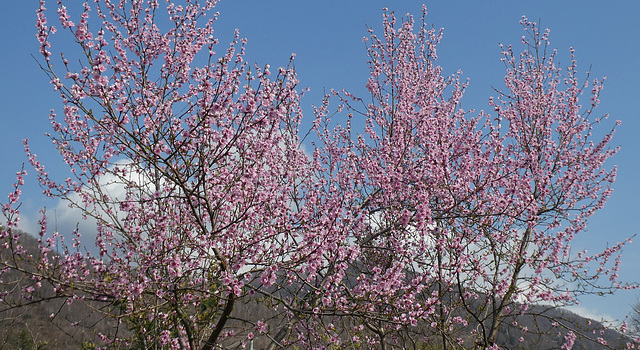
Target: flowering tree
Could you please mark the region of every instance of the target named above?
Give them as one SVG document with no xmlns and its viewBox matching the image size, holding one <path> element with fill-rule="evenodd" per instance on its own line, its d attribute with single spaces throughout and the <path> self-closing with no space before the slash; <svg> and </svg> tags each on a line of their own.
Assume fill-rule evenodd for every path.
<svg viewBox="0 0 640 350">
<path fill-rule="evenodd" d="M 583 294 L 608 292 L 631 287 L 617 282 L 622 242 L 595 255 L 571 251 L 570 241 L 585 228 L 587 218 L 603 206 L 610 193 L 616 169 L 604 169 L 604 162 L 617 151 L 608 147 L 614 130 L 595 141 L 592 133 L 602 119 L 592 117 L 603 81 L 579 80 L 575 58 L 566 70 L 555 65 L 556 52 L 548 49 L 548 32 L 540 33 L 533 22 L 521 21 L 528 35 L 521 40 L 525 50 L 517 55 L 510 46 L 503 48 L 506 88 L 488 101 L 494 115 L 484 111 L 474 118 L 458 106 L 465 86 L 456 75 L 444 78 L 435 64 L 441 33 L 428 29 L 424 20 L 416 32 L 412 16 L 398 25 L 393 14 L 385 14 L 383 37 L 371 33 L 368 49 L 371 76 L 367 84 L 371 97 L 368 103 L 347 92 L 333 92 L 316 111 L 316 129 L 322 142 L 313 156 L 322 186 L 317 215 L 326 217 L 339 240 L 323 254 L 324 262 L 313 265 L 312 272 L 323 277 L 305 282 L 319 296 L 311 302 L 303 298 L 300 309 L 335 318 L 330 328 L 318 334 L 310 333 L 319 342 L 327 331 L 339 342 L 339 330 L 350 329 L 349 344 L 375 343 L 381 346 L 414 346 L 422 338 L 449 347 L 495 347 L 500 329 L 511 325 L 524 335 L 543 331 L 519 326 L 514 316 L 530 315 L 550 321 L 554 332 L 562 331 L 569 349 L 577 334 L 585 334 L 578 327 L 548 312 L 553 307 L 571 305 Z M 353 123 L 360 115 L 364 120 L 364 132 L 354 137 Z M 331 119 L 342 113 L 347 122 L 332 129 Z M 592 98 L 584 108 L 578 101 L 586 89 Z M 328 319 L 319 317 L 310 329 L 321 329 Z M 335 114 L 330 110 L 331 98 L 340 101 Z M 553 306 L 543 310 L 534 306 L 542 304 Z M 607 343 L 595 337 L 591 340 Z"/>
<path fill-rule="evenodd" d="M 3 272 L 17 269 L 31 277 L 18 294 L 3 293 L 3 303 L 18 307 L 23 300 L 59 298 L 82 304 L 122 325 L 98 335 L 110 347 L 210 349 L 253 339 L 260 332 L 267 346 L 337 347 L 412 346 L 431 341 L 446 347 L 495 347 L 499 329 L 538 303 L 570 306 L 580 294 L 623 288 L 617 279 L 621 243 L 595 255 L 571 252 L 570 241 L 585 227 L 587 218 L 604 205 L 616 172 L 604 168 L 604 162 L 616 152 L 608 146 L 613 130 L 597 141 L 591 131 L 601 120 L 590 117 L 603 83 L 579 80 L 575 60 L 566 72 L 555 65 L 555 52 L 547 52 L 547 35 L 525 20 L 524 52 L 519 55 L 504 47 L 506 89 L 490 100 L 491 112 L 473 116 L 459 108 L 465 85 L 458 76 L 444 77 L 435 62 L 441 33 L 427 29 L 424 19 L 417 31 L 412 16 L 398 25 L 394 16 L 385 12 L 382 38 L 371 32 L 368 47 L 371 76 L 367 84 L 372 99 L 366 102 L 347 92 L 332 92 L 317 109 L 314 127 L 318 140 L 309 156 L 303 152 L 298 131 L 301 114 L 293 66 L 272 71 L 243 62 L 244 46 L 238 35 L 225 52 L 217 54 L 218 41 L 212 35 L 216 15 L 208 16 L 217 1 L 169 3 L 163 8 L 157 1 L 96 1 L 94 8 L 86 4 L 76 23 L 60 1 L 58 6 L 59 30 L 70 35 L 80 48 L 77 58 L 51 53 L 55 27 L 48 24 L 45 2 L 41 0 L 37 20 L 42 66 L 64 103 L 62 118 L 51 112 L 52 140 L 71 171 L 68 178 L 51 176 L 25 142 L 26 150 L 46 195 L 62 198 L 96 221 L 96 253 L 82 252 L 78 230 L 71 246 L 64 245 L 64 235 L 48 232 L 46 212 L 42 217 L 38 252 L 21 247 L 16 229 L 22 172 L 3 212 L 8 221 L 0 230 L 5 249 L 12 253 L 2 261 Z M 560 322 L 554 326 L 570 344 L 579 330 Z M 591 102 L 584 108 L 579 103 L 579 97 L 591 86 Z M 262 318 L 242 311 L 267 309 Z M 49 295 L 43 292 L 43 283 L 53 287 Z M 337 112 L 332 112 L 331 101 L 338 100 Z M 331 121 L 344 114 L 343 123 Z"/>
<path fill-rule="evenodd" d="M 45 3 L 40 1 L 37 25 L 44 70 L 64 103 L 64 116 L 51 115 L 52 139 L 72 173 L 61 181 L 51 176 L 25 143 L 29 158 L 47 195 L 63 198 L 97 221 L 96 254 L 83 254 L 78 245 L 80 232 L 74 232 L 77 241 L 58 256 L 49 255 L 62 235 L 47 236 L 46 215 L 42 218 L 40 254 L 26 256 L 13 240 L 15 254 L 37 265 L 36 281 L 46 280 L 53 284 L 55 295 L 75 300 L 85 300 L 104 305 L 93 307 L 103 314 L 127 321 L 127 332 L 100 335 L 106 343 L 135 341 L 142 347 L 210 348 L 219 342 L 236 301 L 248 293 L 243 284 L 257 280 L 268 286 L 284 265 L 295 265 L 297 246 L 292 245 L 295 228 L 305 216 L 297 210 L 299 192 L 309 181 L 308 161 L 298 142 L 297 126 L 300 115 L 295 74 L 291 68 L 280 68 L 272 79 L 269 67 L 253 68 L 244 62 L 238 35 L 223 55 L 216 55 L 217 40 L 212 36 L 215 16 L 206 17 L 216 2 L 170 4 L 161 12 L 157 1 L 99 2 L 93 9 L 86 3 L 77 23 L 72 22 L 63 4 L 58 7 L 60 30 L 69 33 L 81 48 L 80 65 L 75 58 L 55 60 L 50 50 L 54 26 L 48 26 Z M 2 237 L 8 237 L 15 226 L 17 212 L 8 204 L 4 211 L 9 219 Z M 17 202 L 17 189 L 10 202 Z"/>
</svg>

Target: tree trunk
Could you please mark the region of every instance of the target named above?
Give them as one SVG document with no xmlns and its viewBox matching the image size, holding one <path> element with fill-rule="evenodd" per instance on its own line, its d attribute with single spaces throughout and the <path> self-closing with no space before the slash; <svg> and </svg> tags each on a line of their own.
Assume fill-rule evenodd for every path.
<svg viewBox="0 0 640 350">
<path fill-rule="evenodd" d="M 202 346 L 201 350 L 212 350 L 217 343 L 218 338 L 220 335 L 233 309 L 235 299 L 234 295 L 230 292 L 229 297 L 222 314 L 209 338 L 207 340 Z"/>
</svg>

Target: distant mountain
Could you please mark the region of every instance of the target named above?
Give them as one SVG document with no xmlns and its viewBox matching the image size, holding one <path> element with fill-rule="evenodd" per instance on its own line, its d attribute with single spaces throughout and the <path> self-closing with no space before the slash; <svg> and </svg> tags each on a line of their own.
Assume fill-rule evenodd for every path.
<svg viewBox="0 0 640 350">
<path fill-rule="evenodd" d="M 43 301 L 30 304 L 26 303 L 19 307 L 11 307 L 10 304 L 18 300 L 22 286 L 34 283 L 23 274 L 15 271 L 10 271 L 2 276 L 0 290 L 10 292 L 0 303 L 0 350 L 63 349 L 91 349 L 93 344 L 100 345 L 97 334 L 101 332 L 108 334 L 116 331 L 116 322 L 91 311 L 87 305 L 78 301 L 64 307 L 65 298 L 55 295 L 52 285 L 44 285 L 39 292 Z M 607 329 L 600 323 L 563 309 L 543 306 L 532 306 L 529 312 L 538 316 L 527 315 L 509 316 L 499 331 L 497 342 L 503 349 L 533 349 L 544 350 L 559 349 L 565 341 L 564 336 L 565 332 L 559 334 L 552 322 L 561 322 L 566 328 L 577 329 L 590 338 L 577 338 L 573 349 L 595 350 L 607 348 L 599 343 L 598 337 L 613 349 L 625 348 L 630 339 L 613 329 Z M 246 302 L 238 305 L 234 313 L 238 317 L 257 321 L 269 318 L 278 326 L 270 328 L 274 334 L 283 329 L 286 320 L 278 320 L 273 311 L 261 304 Z M 38 243 L 36 239 L 25 234 L 22 238 L 22 243 L 27 250 L 37 250 Z M 257 336 L 255 340 L 255 349 L 264 349 L 272 342 L 266 337 Z M 479 325 L 470 323 L 460 334 L 469 333 L 467 344 L 471 345 L 471 332 Z M 240 341 L 247 338 L 243 337 L 236 340 L 231 339 L 225 343 L 233 349 L 241 347 Z M 10 257 L 7 251 L 0 251 L 0 258 L 4 261 Z M 438 349 L 438 344 L 422 344 L 428 349 Z M 521 330 L 526 326 L 527 332 Z"/>
<path fill-rule="evenodd" d="M 6 350 L 21 349 L 25 350 L 36 349 L 73 349 L 91 348 L 90 344 L 98 343 L 98 332 L 112 333 L 114 321 L 103 317 L 89 309 L 84 301 L 76 301 L 66 306 L 67 298 L 55 293 L 52 285 L 43 281 L 42 287 L 37 290 L 32 302 L 20 299 L 21 287 L 32 285 L 36 283 L 23 273 L 11 270 L 1 276 L 0 291 L 9 293 L 0 302 L 0 350 Z M 38 251 L 38 241 L 30 235 L 22 234 L 20 243 L 29 251 Z M 0 250 L 0 260 L 7 261 L 10 256 L 6 250 Z M 33 271 L 33 267 L 23 262 L 19 265 L 29 271 Z"/>
<path fill-rule="evenodd" d="M 607 329 L 602 323 L 588 319 L 562 308 L 553 308 L 542 306 L 532 306 L 530 312 L 536 314 L 545 315 L 536 317 L 531 315 L 517 316 L 513 320 L 518 322 L 519 328 L 506 324 L 501 327 L 497 341 L 504 349 L 560 349 L 565 342 L 564 335 L 559 335 L 551 320 L 560 320 L 566 326 L 580 331 L 585 336 L 576 338 L 573 350 L 598 350 L 607 348 L 598 342 L 600 337 L 611 349 L 626 349 L 626 343 L 632 340 L 613 329 Z M 529 331 L 523 334 L 522 327 L 526 327 Z M 521 336 L 525 341 L 519 341 Z"/>
</svg>

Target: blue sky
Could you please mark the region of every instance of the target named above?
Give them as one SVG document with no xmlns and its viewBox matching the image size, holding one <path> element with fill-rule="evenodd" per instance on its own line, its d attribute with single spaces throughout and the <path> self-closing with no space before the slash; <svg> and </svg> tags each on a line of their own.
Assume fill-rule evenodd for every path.
<svg viewBox="0 0 640 350">
<path fill-rule="evenodd" d="M 523 14 L 551 30 L 551 46 L 559 49 L 559 63 L 566 64 L 569 60 L 568 47 L 575 47 L 580 71 L 585 72 L 591 66 L 592 77 L 608 76 L 596 115 L 610 114 L 612 119 L 622 121 L 613 142 L 622 149 L 609 163 L 618 165 L 619 171 L 613 194 L 606 207 L 591 219 L 588 231 L 578 237 L 573 247 L 594 251 L 601 247 L 640 233 L 638 219 L 640 188 L 637 179 L 640 172 L 640 115 L 637 106 L 640 101 L 640 69 L 637 63 L 640 52 L 640 1 L 626 1 L 454 1 L 426 1 L 429 14 L 426 20 L 437 28 L 444 27 L 444 37 L 439 49 L 439 63 L 448 75 L 460 69 L 471 83 L 462 102 L 465 109 L 486 109 L 487 98 L 494 93 L 491 87 L 501 87 L 504 74 L 498 43 L 518 44 L 523 32 L 518 22 Z M 311 120 L 310 105 L 320 104 L 323 89 L 344 88 L 364 97 L 368 73 L 363 40 L 368 26 L 380 29 L 382 7 L 387 6 L 399 16 L 409 12 L 419 17 L 422 2 L 405 0 L 289 1 L 222 0 L 217 9 L 222 13 L 216 27 L 216 35 L 224 45 L 233 37 L 233 28 L 239 28 L 242 37 L 248 37 L 247 60 L 274 66 L 285 65 L 290 54 L 295 51 L 300 86 L 312 88 L 303 99 L 307 122 Z M 35 36 L 35 18 L 36 0 L 4 2 L 0 17 L 2 53 L 0 57 L 0 149 L 0 194 L 9 192 L 16 172 L 26 160 L 21 139 L 28 138 L 38 154 L 51 160 L 50 170 L 56 170 L 55 151 L 43 134 L 49 130 L 48 111 L 52 108 L 59 110 L 60 105 L 46 78 L 31 55 L 36 56 L 38 48 Z M 626 292 L 612 297 L 584 299 L 581 312 L 623 319 L 640 292 Z M 625 280 L 640 280 L 640 236 L 626 249 L 621 276 Z M 42 199 L 32 177 L 25 188 L 23 210 L 26 219 L 32 221 L 39 207 L 58 205 Z"/>
</svg>

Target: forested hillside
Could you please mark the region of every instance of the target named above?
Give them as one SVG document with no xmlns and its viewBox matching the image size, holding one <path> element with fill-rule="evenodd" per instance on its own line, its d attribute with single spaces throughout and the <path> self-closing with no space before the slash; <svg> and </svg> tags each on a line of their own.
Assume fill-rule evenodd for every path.
<svg viewBox="0 0 640 350">
<path fill-rule="evenodd" d="M 74 300 L 67 309 L 60 306 L 71 301 L 66 295 L 53 293 L 53 286 L 43 286 L 33 304 L 23 301 L 21 305 L 18 297 L 22 288 L 30 286 L 34 282 L 15 270 L 3 275 L 1 290 L 8 293 L 0 304 L 0 350 L 35 349 L 91 349 L 96 344 L 100 344 L 99 333 L 110 334 L 117 332 L 131 332 L 124 323 L 118 328 L 113 320 L 101 316 L 99 303 L 83 300 Z M 615 348 L 623 348 L 630 339 L 612 329 L 607 329 L 599 322 L 584 318 L 567 310 L 536 305 L 525 315 L 511 317 L 499 331 L 497 342 L 502 349 L 559 349 L 565 341 L 562 335 L 554 335 L 552 322 L 561 322 L 566 327 L 580 330 L 584 333 L 593 335 L 591 339 L 583 338 L 576 339 L 574 349 L 596 350 L 602 348 L 599 338 Z M 287 330 L 286 318 L 278 319 L 280 313 L 254 300 L 248 299 L 235 310 L 234 317 L 255 322 L 268 319 L 273 324 L 279 324 L 280 328 L 275 327 L 270 334 L 254 338 L 254 349 L 266 349 L 274 344 L 272 340 L 279 332 Z M 245 336 L 228 339 L 225 344 L 227 349 L 239 349 L 248 344 Z M 431 338 L 426 342 L 415 343 L 416 349 L 442 349 L 438 338 Z M 23 234 L 21 238 L 22 244 L 26 250 L 38 249 L 38 242 L 33 236 Z M 473 334 L 481 328 L 467 315 L 462 315 L 468 320 L 468 326 L 461 333 Z M 462 335 L 469 348 L 473 347 L 471 341 L 472 337 Z M 3 250 L 0 256 L 3 260 L 9 257 Z M 26 261 L 19 264 L 30 270 Z M 523 327 L 529 331 L 523 332 Z"/>
</svg>

